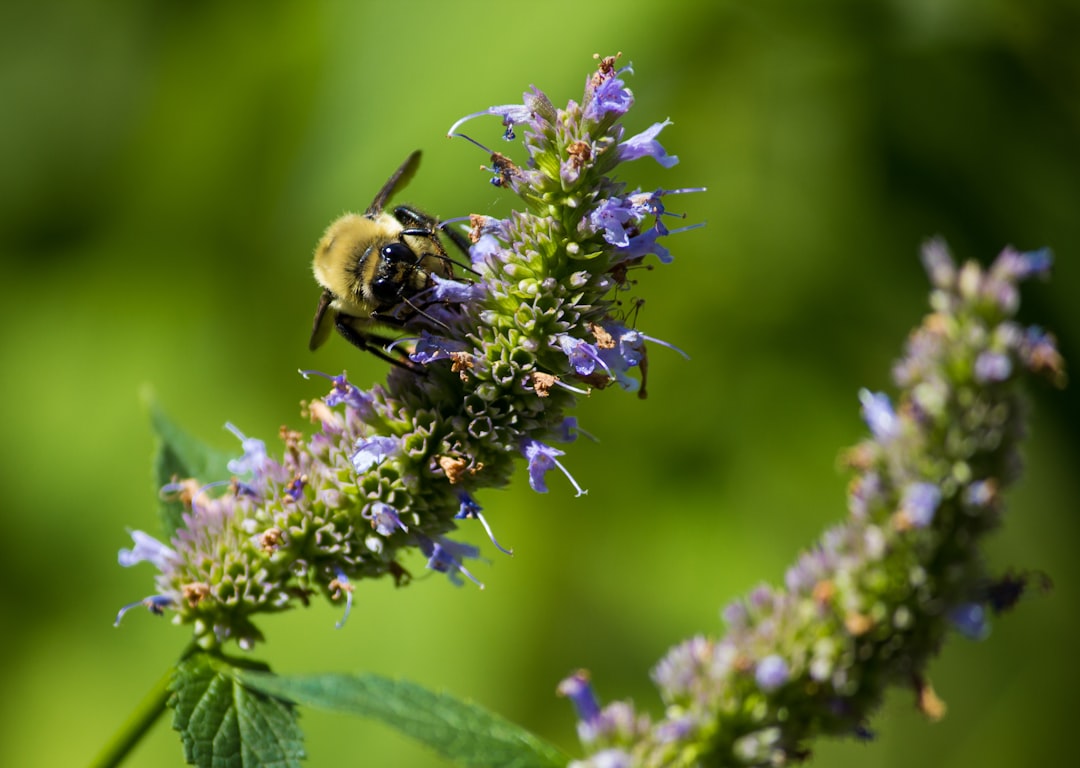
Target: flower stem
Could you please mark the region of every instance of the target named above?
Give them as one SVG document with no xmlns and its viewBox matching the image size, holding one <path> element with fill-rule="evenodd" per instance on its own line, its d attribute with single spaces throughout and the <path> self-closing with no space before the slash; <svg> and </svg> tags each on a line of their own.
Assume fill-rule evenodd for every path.
<svg viewBox="0 0 1080 768">
<path fill-rule="evenodd" d="M 103 748 L 91 763 L 91 768 L 112 768 L 121 764 L 128 754 L 150 729 L 164 712 L 170 695 L 169 685 L 175 668 L 170 667 L 155 684 L 131 714 L 123 725 Z M 182 653 L 182 658 L 187 656 L 194 648 L 193 644 Z"/>
</svg>

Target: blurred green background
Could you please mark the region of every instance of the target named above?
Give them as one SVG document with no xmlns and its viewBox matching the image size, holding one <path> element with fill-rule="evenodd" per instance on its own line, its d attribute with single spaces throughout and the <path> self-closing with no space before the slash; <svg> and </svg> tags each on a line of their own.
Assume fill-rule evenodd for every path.
<svg viewBox="0 0 1080 768">
<path fill-rule="evenodd" d="M 140 393 L 149 388 L 178 422 L 219 447 L 239 448 L 222 424 L 273 440 L 280 424 L 302 427 L 297 401 L 324 393 L 295 370 L 313 367 L 373 383 L 386 366 L 336 340 L 315 355 L 305 349 L 316 297 L 308 256 L 326 224 L 345 209 L 361 209 L 409 150 L 424 149 L 425 165 L 403 198 L 443 216 L 506 213 L 510 198 L 487 184 L 482 152 L 442 135 L 457 117 L 493 104 L 513 103 L 534 83 L 558 103 L 579 97 L 594 54 L 624 51 L 637 101 L 628 131 L 671 116 L 662 143 L 683 162 L 668 172 L 648 160 L 625 167 L 627 181 L 645 188 L 708 185 L 709 193 L 671 198 L 669 207 L 709 226 L 670 240 L 676 263 L 641 276 L 641 328 L 688 351 L 691 363 L 659 348 L 651 359 L 648 401 L 611 390 L 585 401 L 577 415 L 600 442 L 571 445 L 565 462 L 590 493 L 580 499 L 554 475 L 548 495 L 532 494 L 522 476 L 511 489 L 479 496 L 502 541 L 518 553 L 475 568 L 488 587 L 455 589 L 439 577 L 397 591 L 388 583 L 361 585 L 348 627 L 335 632 L 338 609 L 321 605 L 263 622 L 269 642 L 255 653 L 283 672 L 367 670 L 410 679 L 475 700 L 576 751 L 573 713 L 553 692 L 562 675 L 587 666 L 605 700 L 627 697 L 658 711 L 647 671 L 669 646 L 694 633 L 719 631 L 718 608 L 762 579 L 777 582 L 796 553 L 843 513 L 846 476 L 836 467 L 838 451 L 861 437 L 856 391 L 888 386 L 888 367 L 925 308 L 926 284 L 916 254 L 923 238 L 941 233 L 959 256 L 990 260 L 1004 244 L 1056 250 L 1055 277 L 1025 293 L 1024 316 L 1056 330 L 1070 362 L 1080 361 L 1080 267 L 1080 13 L 1072 0 L 927 0 L 655 4 L 511 3 L 128 3 L 8 3 L 0 11 L 0 210 L 4 553 L 0 559 L 1 765 L 86 764 L 185 644 L 189 633 L 139 611 L 113 629 L 116 608 L 151 591 L 151 569 L 116 566 L 129 527 L 155 529 L 152 439 Z M 1057 586 L 999 621 L 985 644 L 951 640 L 931 677 L 951 710 L 942 724 L 926 724 L 900 690 L 874 722 L 878 742 L 816 744 L 814 764 L 834 766 L 1008 766 L 1052 763 L 1071 750 L 1076 685 L 1078 440 L 1076 395 L 1038 388 L 1027 477 L 1012 495 L 1012 517 L 989 553 L 995 566 L 1042 568 Z M 305 711 L 310 765 L 436 766 L 440 761 L 381 725 Z M 179 765 L 179 739 L 163 720 L 132 756 L 131 766 Z M 494 119 L 467 126 L 474 137 L 495 145 L 500 127 Z"/>
</svg>

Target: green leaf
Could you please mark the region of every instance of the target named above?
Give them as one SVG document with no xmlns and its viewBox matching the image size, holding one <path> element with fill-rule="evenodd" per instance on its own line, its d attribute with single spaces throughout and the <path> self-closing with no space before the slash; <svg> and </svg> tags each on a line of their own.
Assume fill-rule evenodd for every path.
<svg viewBox="0 0 1080 768">
<path fill-rule="evenodd" d="M 154 460 L 154 475 L 158 489 L 175 479 L 198 478 L 204 483 L 230 477 L 227 467 L 230 456 L 203 443 L 178 427 L 152 399 L 149 404 L 152 426 L 158 439 Z M 179 501 L 161 499 L 159 503 L 159 515 L 167 538 L 172 536 L 182 524 L 183 504 Z"/>
<path fill-rule="evenodd" d="M 269 695 L 282 697 L 300 704 L 342 713 L 378 719 L 427 745 L 458 765 L 476 767 L 501 766 L 509 768 L 553 768 L 567 765 L 570 758 L 553 745 L 524 729 L 474 704 L 430 691 L 414 683 L 394 680 L 374 675 L 351 675 L 277 676 L 265 673 L 237 670 L 238 677 L 244 684 Z"/>
<path fill-rule="evenodd" d="M 259 768 L 265 766 L 276 768 L 300 768 L 304 756 L 302 734 L 297 721 L 298 714 L 291 703 L 273 695 L 253 690 L 237 681 L 237 668 L 221 657 L 205 652 L 198 652 L 179 662 L 170 686 L 171 696 L 169 704 L 174 710 L 174 728 L 180 732 L 188 764 L 212 768 Z"/>
</svg>

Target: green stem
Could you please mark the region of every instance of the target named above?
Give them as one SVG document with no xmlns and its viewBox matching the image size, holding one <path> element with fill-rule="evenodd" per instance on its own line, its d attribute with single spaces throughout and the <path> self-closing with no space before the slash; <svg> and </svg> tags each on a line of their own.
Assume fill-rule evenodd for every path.
<svg viewBox="0 0 1080 768">
<path fill-rule="evenodd" d="M 91 768 L 113 768 L 120 765 L 131 750 L 142 738 L 164 712 L 170 695 L 169 685 L 175 668 L 170 668 L 159 680 L 133 711 L 124 724 L 113 736 L 91 764 Z M 186 658 L 191 652 L 193 647 L 188 647 L 180 658 Z"/>
</svg>

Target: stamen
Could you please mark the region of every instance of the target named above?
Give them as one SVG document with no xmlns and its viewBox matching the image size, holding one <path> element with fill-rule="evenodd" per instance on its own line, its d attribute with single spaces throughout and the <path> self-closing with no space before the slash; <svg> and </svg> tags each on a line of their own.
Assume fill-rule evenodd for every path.
<svg viewBox="0 0 1080 768">
<path fill-rule="evenodd" d="M 591 389 L 582 389 L 568 384 L 556 377 L 553 383 L 557 386 L 580 395 L 585 396 L 591 394 Z M 606 369 L 606 364 L 603 365 Z"/>
<path fill-rule="evenodd" d="M 494 154 L 492 150 L 465 134 L 459 133 L 453 133 L 453 126 L 450 133 L 448 133 L 448 138 L 456 137 L 465 139 L 490 155 Z M 454 127 L 471 118 L 486 113 L 477 113 L 466 117 L 456 123 Z"/>
<path fill-rule="evenodd" d="M 472 497 L 467 491 L 459 491 L 458 496 L 460 503 L 459 512 L 455 515 L 455 519 L 475 519 L 480 521 L 493 545 L 500 551 L 510 556 L 513 556 L 513 548 L 509 549 L 502 547 L 496 539 L 490 526 L 482 514 L 480 505 Z"/>
<path fill-rule="evenodd" d="M 336 572 L 336 578 L 331 581 L 328 586 L 331 591 L 331 599 L 335 600 L 339 599 L 343 591 L 346 596 L 346 605 L 343 617 L 335 624 L 335 629 L 341 629 L 346 622 L 350 614 L 353 603 L 353 595 L 354 587 L 350 582 L 348 578 L 342 570 L 338 569 Z"/>
<path fill-rule="evenodd" d="M 699 222 L 694 224 L 688 225 L 672 230 L 667 233 L 669 235 L 673 235 L 696 229 L 704 227 L 706 224 L 706 222 Z"/>
<path fill-rule="evenodd" d="M 577 491 L 576 496 L 579 497 L 585 495 L 588 493 L 587 489 L 583 489 L 563 465 L 555 457 L 550 457 L 555 466 L 566 476 L 576 490 Z"/>
<path fill-rule="evenodd" d="M 690 361 L 690 356 L 684 351 L 670 343 L 664 341 L 644 334 L 640 334 L 641 338 L 653 343 L 663 346 L 674 351 L 680 355 L 686 360 Z"/>
<path fill-rule="evenodd" d="M 456 561 L 456 569 L 462 573 L 476 585 L 481 590 L 485 589 L 485 585 L 469 572 L 462 563 Z"/>
<path fill-rule="evenodd" d="M 486 519 L 480 512 L 476 512 L 475 517 L 481 523 L 488 535 L 493 545 L 502 552 L 510 556 L 514 554 L 512 548 L 508 549 L 502 547 L 496 539 L 491 528 Z"/>
<path fill-rule="evenodd" d="M 165 608 L 173 606 L 172 598 L 162 595 L 153 595 L 123 606 L 118 613 L 114 622 L 114 627 L 118 626 L 126 613 L 133 608 L 138 606 L 142 606 L 155 615 L 162 615 Z"/>
</svg>

